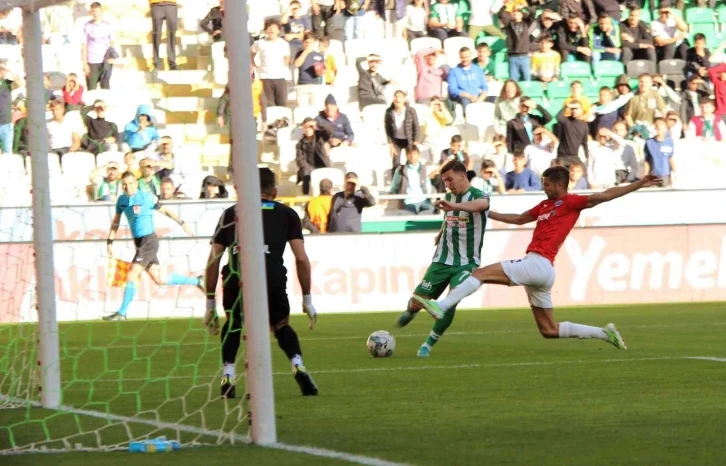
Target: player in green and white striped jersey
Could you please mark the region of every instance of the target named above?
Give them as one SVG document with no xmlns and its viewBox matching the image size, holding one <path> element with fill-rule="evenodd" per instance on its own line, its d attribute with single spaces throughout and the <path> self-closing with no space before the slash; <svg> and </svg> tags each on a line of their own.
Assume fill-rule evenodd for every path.
<svg viewBox="0 0 726 466">
<path fill-rule="evenodd" d="M 434 299 L 441 295 L 448 286 L 453 289 L 469 277 L 472 271 L 480 265 L 483 240 L 489 206 L 489 197 L 481 191 L 470 186 L 465 165 L 456 159 L 446 163 L 440 171 L 442 179 L 449 191 L 443 200 L 437 202 L 436 207 L 444 211 L 444 220 L 440 231 L 436 239 L 436 250 L 431 264 L 427 270 L 421 283 L 415 288 L 414 295 Z M 442 319 L 436 321 L 428 338 L 419 349 L 417 355 L 421 357 L 428 357 L 433 346 L 453 322 L 455 309 L 451 309 Z M 407 310 L 397 319 L 397 325 L 403 327 L 413 319 L 422 307 L 417 301 L 410 299 Z"/>
</svg>

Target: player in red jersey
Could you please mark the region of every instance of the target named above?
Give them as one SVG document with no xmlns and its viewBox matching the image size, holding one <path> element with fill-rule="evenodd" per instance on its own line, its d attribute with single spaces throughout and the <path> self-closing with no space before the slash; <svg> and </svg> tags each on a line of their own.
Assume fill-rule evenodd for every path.
<svg viewBox="0 0 726 466">
<path fill-rule="evenodd" d="M 560 338 L 601 339 L 620 349 L 626 349 L 625 343 L 613 323 L 603 328 L 565 322 L 558 323 L 554 318 L 551 291 L 555 279 L 554 260 L 560 248 L 577 221 L 582 210 L 618 198 L 642 188 L 657 185 L 661 180 L 653 175 L 647 175 L 639 181 L 628 185 L 615 187 L 588 196 L 568 194 L 569 172 L 565 167 L 549 167 L 543 174 L 546 199 L 533 208 L 521 214 L 502 214 L 490 211 L 489 218 L 506 223 L 520 225 L 536 221 L 536 227 L 525 258 L 505 261 L 474 270 L 471 277 L 452 290 L 447 297 L 439 301 L 428 300 L 417 296 L 413 296 L 434 318 L 439 319 L 462 300 L 477 291 L 482 284 L 517 285 L 524 286 L 540 333 L 546 338 Z"/>
</svg>

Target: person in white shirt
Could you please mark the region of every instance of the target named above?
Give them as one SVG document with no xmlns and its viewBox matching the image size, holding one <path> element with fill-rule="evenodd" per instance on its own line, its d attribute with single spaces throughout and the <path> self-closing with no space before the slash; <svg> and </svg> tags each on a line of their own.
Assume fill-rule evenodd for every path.
<svg viewBox="0 0 726 466">
<path fill-rule="evenodd" d="M 406 7 L 405 26 L 405 35 L 410 44 L 413 39 L 426 36 L 426 27 L 428 16 L 425 4 L 424 4 L 423 0 L 414 0 L 413 3 Z"/>
<path fill-rule="evenodd" d="M 50 104 L 50 109 L 52 113 L 53 117 L 47 121 L 47 128 L 49 139 L 50 152 L 58 154 L 59 158 L 69 152 L 75 152 L 79 150 L 81 146 L 82 123 L 80 118 L 75 118 L 65 115 L 65 107 L 63 103 L 57 100 L 53 100 Z"/>
<path fill-rule="evenodd" d="M 559 139 L 551 132 L 544 127 L 536 127 L 533 132 L 533 143 L 526 146 L 524 152 L 528 162 L 527 167 L 535 173 L 540 178 L 543 172 L 550 167 L 552 162 L 556 157 L 556 152 Z"/>
<path fill-rule="evenodd" d="M 621 147 L 623 143 L 622 139 L 606 128 L 600 128 L 596 135 L 596 142 L 590 142 L 588 165 L 588 180 L 591 188 L 596 190 L 609 188 L 616 185 L 616 171 L 620 163 Z"/>
<path fill-rule="evenodd" d="M 665 7 L 661 7 L 659 11 L 659 15 L 658 19 L 651 22 L 651 33 L 654 40 L 658 60 L 669 60 L 674 58 L 685 60 L 688 49 L 688 43 L 686 39 L 688 32 L 688 26 L 686 22 L 674 13 L 675 10 Z"/>
<path fill-rule="evenodd" d="M 268 106 L 286 106 L 288 98 L 286 80 L 289 75 L 290 55 L 290 44 L 279 36 L 281 28 L 279 20 L 275 18 L 268 18 L 265 22 L 265 38 L 258 41 L 253 45 L 251 50 L 252 66 L 255 71 L 254 57 L 259 57 L 259 64 L 256 68 L 256 72 L 263 84 L 263 93 Z"/>
<path fill-rule="evenodd" d="M 632 141 L 625 139 L 628 134 L 628 129 L 625 121 L 619 120 L 613 125 L 611 137 L 617 136 L 617 140 L 622 142 L 620 146 L 620 161 L 616 170 L 616 184 L 620 184 L 626 182 L 634 182 L 642 176 L 644 157 L 642 154 L 642 147 L 639 147 Z M 641 160 L 639 164 L 637 155 L 640 151 L 641 155 Z"/>
<path fill-rule="evenodd" d="M 493 161 L 485 159 L 482 163 L 479 176 L 471 180 L 471 186 L 482 191 L 483 193 L 488 194 L 496 193 L 500 194 L 504 194 L 505 190 L 504 191 L 505 184 Z"/>
<path fill-rule="evenodd" d="M 496 16 L 504 5 L 504 1 L 500 0 L 478 0 L 470 2 L 469 30 L 468 35 L 471 39 L 476 40 L 480 33 L 484 32 L 486 35 L 498 37 L 502 39 L 506 39 L 505 34 L 493 24 L 493 17 Z"/>
</svg>

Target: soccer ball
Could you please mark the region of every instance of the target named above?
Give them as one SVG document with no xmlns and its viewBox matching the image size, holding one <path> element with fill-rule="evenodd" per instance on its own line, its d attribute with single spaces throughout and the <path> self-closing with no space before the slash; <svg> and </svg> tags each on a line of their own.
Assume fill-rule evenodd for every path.
<svg viewBox="0 0 726 466">
<path fill-rule="evenodd" d="M 383 330 L 379 330 L 370 335 L 367 340 L 367 348 L 373 357 L 388 357 L 392 355 L 395 349 L 395 345 L 396 345 L 394 337 L 388 332 Z"/>
</svg>

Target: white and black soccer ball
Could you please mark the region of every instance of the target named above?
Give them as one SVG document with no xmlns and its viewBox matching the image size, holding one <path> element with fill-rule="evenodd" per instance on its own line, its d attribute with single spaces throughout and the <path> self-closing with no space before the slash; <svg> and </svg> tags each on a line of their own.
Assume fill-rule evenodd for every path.
<svg viewBox="0 0 726 466">
<path fill-rule="evenodd" d="M 394 337 L 388 332 L 383 330 L 375 331 L 367 338 L 367 347 L 372 356 L 377 358 L 380 357 L 388 357 L 392 355 L 395 349 L 395 345 L 396 345 Z"/>
</svg>

